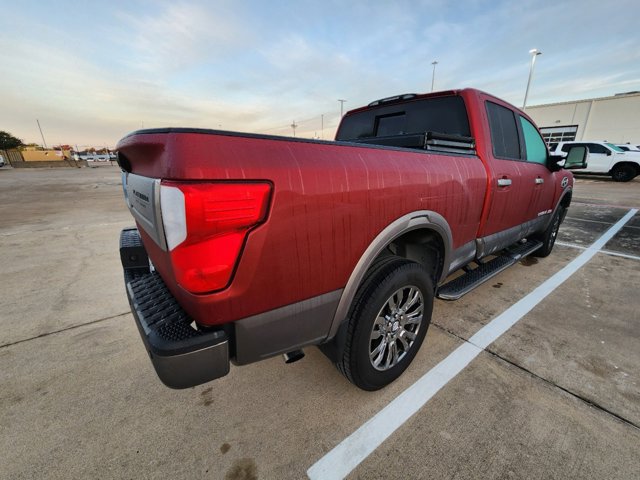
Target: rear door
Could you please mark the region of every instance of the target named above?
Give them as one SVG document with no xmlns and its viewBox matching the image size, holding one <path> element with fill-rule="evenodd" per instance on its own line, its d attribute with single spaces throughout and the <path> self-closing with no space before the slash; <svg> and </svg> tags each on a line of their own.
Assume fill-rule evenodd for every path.
<svg viewBox="0 0 640 480">
<path fill-rule="evenodd" d="M 532 218 L 532 205 L 536 189 L 535 179 L 539 169 L 537 164 L 527 164 L 525 149 L 520 137 L 520 127 L 514 111 L 494 98 L 486 97 L 485 102 L 486 123 L 489 128 L 491 139 L 491 145 L 485 147 L 485 158 L 491 167 L 489 185 L 491 192 L 491 198 L 483 227 L 479 233 L 479 237 L 487 237 L 521 225 Z M 504 238 L 504 242 L 512 243 L 511 239 Z"/>
</svg>

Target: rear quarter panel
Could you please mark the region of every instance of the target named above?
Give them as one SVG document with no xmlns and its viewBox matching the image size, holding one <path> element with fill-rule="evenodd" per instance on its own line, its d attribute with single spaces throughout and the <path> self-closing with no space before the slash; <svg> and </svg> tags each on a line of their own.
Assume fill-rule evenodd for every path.
<svg viewBox="0 0 640 480">
<path fill-rule="evenodd" d="M 485 170 L 479 158 L 471 156 L 454 156 L 388 148 L 367 147 L 331 142 L 298 141 L 282 138 L 196 133 L 136 134 L 121 141 L 119 150 L 131 162 L 133 173 L 158 178 L 177 180 L 269 180 L 274 187 L 270 212 L 266 222 L 250 232 L 232 282 L 226 290 L 205 295 L 193 295 L 183 290 L 174 282 L 167 254 L 142 232 L 143 240 L 156 267 L 185 309 L 202 324 L 217 324 L 239 319 L 343 288 L 360 257 L 378 233 L 397 218 L 416 210 L 431 210 L 443 215 L 451 227 L 455 248 L 475 239 L 482 208 L 486 185 Z"/>
</svg>

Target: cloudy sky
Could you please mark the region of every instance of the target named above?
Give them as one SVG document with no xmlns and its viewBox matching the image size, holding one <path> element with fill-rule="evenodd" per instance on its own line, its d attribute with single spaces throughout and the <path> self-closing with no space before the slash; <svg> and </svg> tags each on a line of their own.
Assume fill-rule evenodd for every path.
<svg viewBox="0 0 640 480">
<path fill-rule="evenodd" d="M 544 52 L 537 59 L 528 105 L 603 96 L 640 89 L 640 3 L 636 0 L 589 1 L 500 0 L 350 1 L 172 1 L 0 1 L 0 127 L 29 142 L 41 142 L 35 119 L 40 119 L 47 144 L 113 145 L 126 133 L 143 127 L 188 126 L 284 135 L 292 135 L 291 122 L 297 121 L 297 136 L 332 138 L 339 119 L 340 99 L 346 99 L 345 109 L 355 108 L 376 99 L 400 93 L 430 91 L 433 60 L 437 60 L 435 90 L 475 86 L 521 106 L 529 70 L 531 48 Z"/>
</svg>

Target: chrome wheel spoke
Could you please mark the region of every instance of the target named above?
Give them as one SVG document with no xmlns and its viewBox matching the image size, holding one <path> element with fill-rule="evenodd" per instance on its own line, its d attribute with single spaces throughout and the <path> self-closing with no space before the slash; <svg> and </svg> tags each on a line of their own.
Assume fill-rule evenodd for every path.
<svg viewBox="0 0 640 480">
<path fill-rule="evenodd" d="M 395 341 L 394 341 L 389 344 L 389 346 L 388 350 L 386 354 L 386 359 L 385 368 L 387 369 L 389 368 L 396 363 L 397 359 L 397 349 Z"/>
<path fill-rule="evenodd" d="M 409 293 L 410 299 L 407 303 L 403 308 L 405 312 L 407 311 L 418 302 L 421 298 L 422 297 L 420 291 L 418 290 L 411 289 Z"/>
<path fill-rule="evenodd" d="M 405 337 L 406 330 L 405 329 L 398 337 L 398 342 L 399 340 L 403 347 L 403 351 L 406 352 L 409 350 L 410 346 Z"/>
<path fill-rule="evenodd" d="M 388 299 L 387 303 L 389 306 L 392 314 L 397 312 L 398 308 L 395 296 L 396 295 L 395 293 Z"/>
<path fill-rule="evenodd" d="M 384 326 L 387 320 L 383 317 L 379 316 L 374 323 L 372 332 L 370 338 L 370 340 L 376 340 L 381 337 L 384 333 Z"/>
<path fill-rule="evenodd" d="M 416 334 L 410 331 L 406 330 L 402 333 L 404 334 L 403 336 L 413 342 L 417 336 Z"/>
<path fill-rule="evenodd" d="M 375 350 L 370 353 L 370 358 L 374 367 L 379 366 L 384 357 L 385 352 L 387 344 L 383 339 Z"/>
<path fill-rule="evenodd" d="M 372 325 L 369 340 L 369 355 L 372 366 L 377 370 L 383 371 L 392 368 L 400 362 L 411 349 L 417 337 L 423 319 L 424 307 L 424 298 L 419 288 L 410 285 L 399 289 L 392 293 L 380 310 Z"/>
<path fill-rule="evenodd" d="M 423 317 L 421 313 L 419 315 L 406 318 L 405 322 L 405 326 L 408 325 L 419 325 L 421 322 Z"/>
</svg>

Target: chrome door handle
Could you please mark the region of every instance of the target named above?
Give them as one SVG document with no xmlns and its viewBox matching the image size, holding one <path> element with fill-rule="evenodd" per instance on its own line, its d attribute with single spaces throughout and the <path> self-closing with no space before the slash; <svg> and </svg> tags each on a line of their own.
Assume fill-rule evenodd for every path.
<svg viewBox="0 0 640 480">
<path fill-rule="evenodd" d="M 538 184 L 542 184 L 544 183 L 544 179 L 539 177 L 535 179 L 535 183 Z"/>
<path fill-rule="evenodd" d="M 507 178 L 501 178 L 499 179 L 498 180 L 498 186 L 500 187 L 504 187 L 509 186 L 512 184 L 512 180 Z"/>
</svg>

